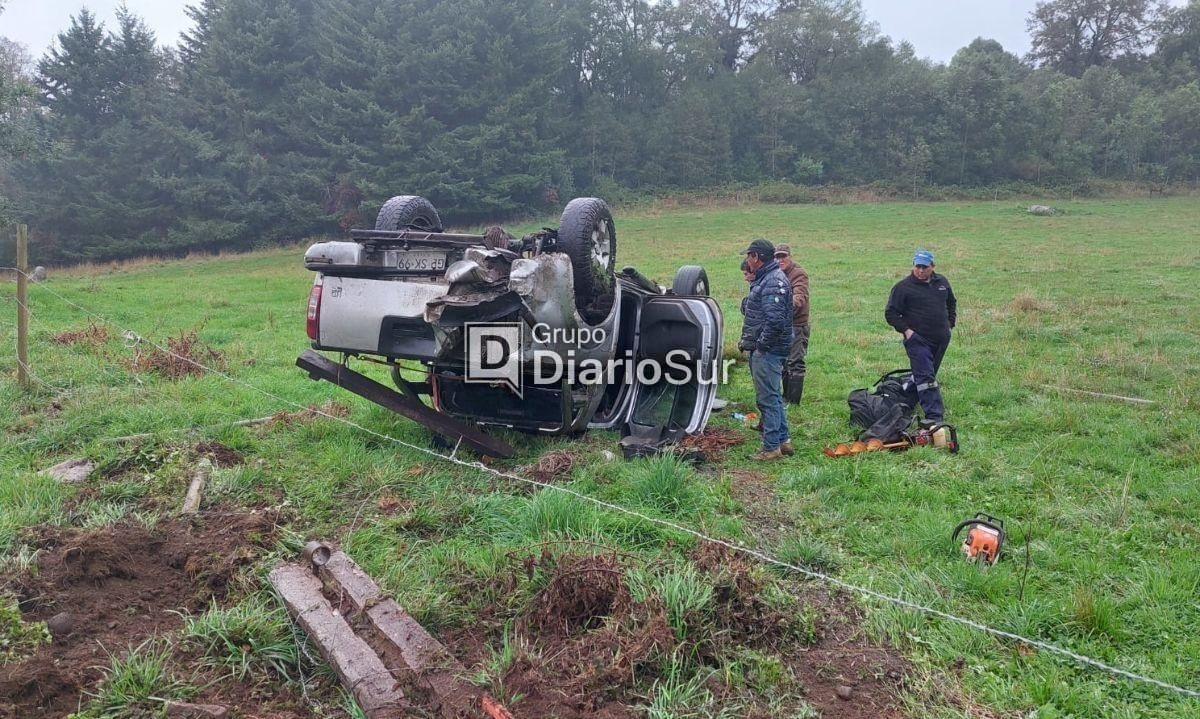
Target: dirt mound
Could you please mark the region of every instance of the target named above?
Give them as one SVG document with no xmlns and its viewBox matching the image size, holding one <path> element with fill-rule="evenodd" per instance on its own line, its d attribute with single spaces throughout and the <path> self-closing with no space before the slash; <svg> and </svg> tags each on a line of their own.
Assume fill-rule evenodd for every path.
<svg viewBox="0 0 1200 719">
<path fill-rule="evenodd" d="M 702 620 L 680 639 L 662 595 L 645 593 L 639 582 L 663 569 L 653 562 L 630 570 L 634 558 L 615 552 L 586 555 L 544 553 L 521 560 L 525 574 L 532 578 L 541 573 L 548 580 L 501 640 L 512 659 L 493 683 L 508 696 L 520 696 L 513 710 L 525 716 L 590 717 L 631 717 L 641 715 L 634 707 L 646 701 L 646 688 L 678 657 L 691 657 L 700 666 L 715 667 L 746 649 L 779 658 L 789 687 L 822 716 L 889 718 L 903 716 L 896 696 L 909 666 L 897 651 L 874 642 L 862 632 L 863 615 L 851 597 L 808 583 L 775 577 L 763 567 L 719 544 L 700 544 L 688 557 L 702 584 L 711 590 L 711 600 Z M 475 625 L 442 637 L 468 666 L 486 667 L 494 652 Z M 774 717 L 768 699 L 743 686 L 725 685 L 715 676 L 706 688 L 744 706 L 747 717 Z"/>
<path fill-rule="evenodd" d="M 629 592 L 624 580 L 625 568 L 613 554 L 566 558 L 558 563 L 547 585 L 537 596 L 532 618 L 533 624 L 548 632 L 569 634 L 577 630 L 595 628 L 618 609 L 626 610 L 630 601 Z"/>
<path fill-rule="evenodd" d="M 245 461 L 243 455 L 239 452 L 219 442 L 213 441 L 198 443 L 194 449 L 196 455 L 200 457 L 208 457 L 216 467 L 228 467 L 241 464 Z"/>
<path fill-rule="evenodd" d="M 156 633 L 173 629 L 182 623 L 178 610 L 202 611 L 211 599 L 224 597 L 239 570 L 265 551 L 275 532 L 274 517 L 266 513 L 228 516 L 193 522 L 182 519 L 163 520 L 152 529 L 130 522 L 92 531 L 47 527 L 34 528 L 26 540 L 38 549 L 37 573 L 0 578 L 0 588 L 16 596 L 25 621 L 46 621 L 52 618 L 67 629 L 24 661 L 0 666 L 0 717 L 62 716 L 77 708 L 82 692 L 103 677 L 98 667 L 109 664 L 109 656 Z"/>
<path fill-rule="evenodd" d="M 912 667 L 897 649 L 875 643 L 865 634 L 863 612 L 850 596 L 816 585 L 808 585 L 802 589 L 801 597 L 806 605 L 817 612 L 816 639 L 806 650 L 792 654 L 787 661 L 789 667 L 804 685 L 806 701 L 818 710 L 819 716 L 838 717 L 846 719 L 903 719 L 905 715 L 897 698 Z M 844 698 L 838 693 L 849 688 L 849 699 Z"/>
<path fill-rule="evenodd" d="M 705 574 L 712 586 L 715 608 L 713 619 L 720 629 L 720 636 L 732 641 L 762 648 L 774 648 L 796 639 L 795 617 L 789 612 L 766 601 L 764 597 L 765 576 L 761 568 L 744 557 L 721 545 L 705 542 L 694 551 L 691 558 L 699 570 Z"/>
</svg>

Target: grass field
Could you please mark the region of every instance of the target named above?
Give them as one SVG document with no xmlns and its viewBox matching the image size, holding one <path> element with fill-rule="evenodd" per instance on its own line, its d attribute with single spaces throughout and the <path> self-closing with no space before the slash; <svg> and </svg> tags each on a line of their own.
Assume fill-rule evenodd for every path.
<svg viewBox="0 0 1200 719">
<path fill-rule="evenodd" d="M 789 411 L 797 457 L 763 468 L 751 466 L 752 441 L 733 448 L 715 477 L 669 462 L 605 463 L 600 453 L 615 448 L 616 435 L 593 433 L 580 443 L 517 437 L 522 457 L 502 467 L 516 470 L 550 449 L 575 448 L 587 458 L 560 481 L 581 492 L 760 547 L 786 560 L 1192 689 L 1200 689 L 1200 299 L 1200 204 L 1190 199 L 1066 202 L 1064 215 L 1034 218 L 1012 203 L 658 208 L 617 215 L 618 259 L 663 282 L 682 264 L 704 264 L 726 315 L 726 356 L 734 356 L 743 291 L 738 252 L 756 235 L 787 243 L 811 277 L 813 326 L 804 404 Z M 479 590 L 505 571 L 504 556 L 554 538 L 592 541 L 659 562 L 630 585 L 662 597 L 677 633 L 719 631 L 704 622 L 706 595 L 688 598 L 677 586 L 696 587 L 684 537 L 580 502 L 446 465 L 331 420 L 175 432 L 296 409 L 245 384 L 302 405 L 335 401 L 350 407 L 353 422 L 422 446 L 425 431 L 327 384 L 309 382 L 292 363 L 305 346 L 303 313 L 311 276 L 301 265 L 302 247 L 53 273 L 46 287 L 31 286 L 31 367 L 44 385 L 21 392 L 11 350 L 0 351 L 0 548 L 13 562 L 29 556 L 20 530 L 44 522 L 99 527 L 133 515 L 147 521 L 174 510 L 188 481 L 187 448 L 202 439 L 222 442 L 249 458 L 245 464 L 218 470 L 205 502 L 227 507 L 286 506 L 291 534 L 335 538 L 428 626 L 450 634 L 481 622 L 483 607 L 511 609 L 539 591 L 536 576 L 507 598 Z M 900 648 L 912 663 L 905 698 L 909 716 L 1200 717 L 1200 701 L 1088 669 L 942 621 L 871 601 L 865 605 L 871 636 Z M 887 291 L 905 272 L 915 246 L 931 248 L 959 298 L 959 324 L 939 379 L 964 450 L 956 456 L 928 449 L 830 460 L 820 448 L 852 437 L 845 395 L 904 363 L 898 337 L 881 319 Z M 765 671 L 782 660 L 739 643 L 704 659 L 666 658 L 653 679 L 635 687 L 649 716 L 737 716 L 749 704 L 804 717 L 803 679 Z M 113 325 L 71 344 L 53 340 L 66 331 L 85 332 L 94 321 L 47 290 L 157 342 L 191 331 L 216 351 L 233 382 L 216 375 L 170 381 L 129 368 L 138 351 Z M 984 573 L 960 560 L 949 531 L 979 510 L 1008 520 L 1008 556 Z M 188 693 L 161 676 L 128 695 L 113 693 L 135 661 L 122 663 L 88 712 L 114 716 L 161 690 Z M 101 467 L 83 486 L 63 486 L 35 472 L 71 456 L 89 456 Z M 505 616 L 489 617 L 494 665 L 480 670 L 493 687 L 513 658 Z M 14 347 L 15 291 L 0 284 L 0 347 Z M 272 600 L 251 582 L 241 610 L 280 625 Z M 739 365 L 722 396 L 745 406 L 753 402 L 748 373 Z M 793 579 L 764 574 L 774 607 L 788 609 Z M 0 659 L 23 627 L 0 607 Z M 214 612 L 188 623 L 187 632 L 211 638 L 226 615 Z M 1052 388 L 1076 389 L 1149 399 L 1150 406 L 1104 400 Z M 761 469 L 764 491 L 750 502 L 738 484 Z M 147 432 L 160 434 L 132 445 L 104 439 Z M 712 691 L 706 672 L 719 674 L 731 692 Z M 740 427 L 727 414 L 714 416 L 713 426 Z M 153 650 L 134 658 L 153 664 Z"/>
</svg>

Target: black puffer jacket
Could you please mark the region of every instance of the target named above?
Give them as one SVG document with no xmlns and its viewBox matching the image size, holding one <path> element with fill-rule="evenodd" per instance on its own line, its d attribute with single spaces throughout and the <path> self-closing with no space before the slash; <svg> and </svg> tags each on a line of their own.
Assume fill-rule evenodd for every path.
<svg viewBox="0 0 1200 719">
<path fill-rule="evenodd" d="M 792 288 L 788 279 L 774 260 L 758 269 L 743 307 L 744 323 L 739 348 L 744 350 L 762 352 L 787 356 L 793 339 L 792 320 Z"/>
</svg>

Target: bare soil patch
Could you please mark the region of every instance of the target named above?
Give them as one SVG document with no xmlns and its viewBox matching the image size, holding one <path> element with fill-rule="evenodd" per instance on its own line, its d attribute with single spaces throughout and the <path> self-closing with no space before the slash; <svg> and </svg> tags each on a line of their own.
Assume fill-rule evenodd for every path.
<svg viewBox="0 0 1200 719">
<path fill-rule="evenodd" d="M 862 610 L 850 596 L 818 585 L 808 585 L 802 593 L 803 601 L 820 612 L 817 641 L 803 651 L 790 655 L 788 665 L 804 684 L 806 701 L 818 709 L 821 716 L 849 719 L 900 719 L 904 717 L 898 697 L 911 666 L 898 650 L 872 642 L 863 630 L 864 618 Z M 838 693 L 840 687 L 848 687 L 851 691 L 848 699 L 841 698 Z"/>
<path fill-rule="evenodd" d="M 849 597 L 800 582 L 791 587 L 799 598 L 796 607 L 783 608 L 766 601 L 764 589 L 769 577 L 755 564 L 718 545 L 703 545 L 689 557 L 713 590 L 712 630 L 705 636 L 679 638 L 669 623 L 667 609 L 658 598 L 636 601 L 628 585 L 628 558 L 612 553 L 531 557 L 523 562 L 525 571 L 545 571 L 550 579 L 509 630 L 516 657 L 498 681 L 506 696 L 521 698 L 510 709 L 521 716 L 592 717 L 612 718 L 641 716 L 634 707 L 645 702 L 645 685 L 660 676 L 672 656 L 692 655 L 703 665 L 718 666 L 721 656 L 736 645 L 779 655 L 796 680 L 805 701 L 829 717 L 902 717 L 897 696 L 909 667 L 898 651 L 871 642 L 861 630 L 862 613 Z M 469 667 L 485 667 L 501 639 L 493 627 L 491 642 L 479 625 L 447 632 L 442 641 Z M 745 694 L 745 687 L 727 687 L 714 677 L 708 687 L 717 697 L 748 704 L 746 716 L 769 717 L 765 702 Z M 799 636 L 794 609 L 816 618 L 813 635 Z"/>
<path fill-rule="evenodd" d="M 243 454 L 219 442 L 212 441 L 198 443 L 193 450 L 198 457 L 208 457 L 213 464 L 218 467 L 227 467 L 239 465 L 245 461 Z"/>
<path fill-rule="evenodd" d="M 231 591 L 237 573 L 265 552 L 275 532 L 275 518 L 266 512 L 193 520 L 179 519 L 163 520 L 153 530 L 136 523 L 124 523 L 96 530 L 81 530 L 43 526 L 30 529 L 26 541 L 38 549 L 37 572 L 0 578 L 0 588 L 16 596 L 26 621 L 45 621 L 66 613 L 71 627 L 24 661 L 0 666 L 0 717 L 61 717 L 77 708 L 84 691 L 92 689 L 103 676 L 99 667 L 109 665 L 109 657 L 153 635 L 178 628 L 183 623 L 177 611 L 201 612 L 213 598 L 219 601 Z"/>
</svg>

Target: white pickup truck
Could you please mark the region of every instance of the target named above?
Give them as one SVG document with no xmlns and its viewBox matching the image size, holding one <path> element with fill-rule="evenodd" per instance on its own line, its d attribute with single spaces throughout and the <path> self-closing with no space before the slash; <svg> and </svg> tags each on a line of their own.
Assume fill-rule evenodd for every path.
<svg viewBox="0 0 1200 719">
<path fill-rule="evenodd" d="M 413 400 L 428 394 L 435 410 L 466 422 L 557 434 L 574 434 L 589 428 L 620 429 L 624 435 L 669 442 L 702 430 L 708 420 L 721 371 L 722 317 L 717 303 L 709 297 L 707 275 L 700 266 L 680 267 L 669 289 L 658 286 L 630 267 L 615 272 L 616 230 L 608 204 L 598 198 L 577 198 L 566 206 L 559 224 L 517 239 L 496 226 L 481 234 L 445 233 L 438 211 L 423 197 L 398 195 L 380 209 L 375 230 L 351 230 L 349 241 L 317 242 L 305 252 L 305 266 L 316 273 L 308 304 L 307 331 L 314 349 L 368 358 L 391 365 L 396 386 Z M 473 377 L 466 339 L 482 323 L 521 328 L 516 381 L 480 381 Z M 537 367 L 549 352 L 567 360 L 562 377 L 552 382 Z M 400 375 L 400 362 L 423 364 L 426 381 L 409 381 Z M 613 368 L 599 377 L 571 371 L 591 362 Z M 656 376 L 642 369 L 645 362 L 667 367 Z"/>
</svg>

